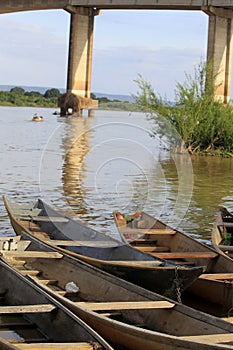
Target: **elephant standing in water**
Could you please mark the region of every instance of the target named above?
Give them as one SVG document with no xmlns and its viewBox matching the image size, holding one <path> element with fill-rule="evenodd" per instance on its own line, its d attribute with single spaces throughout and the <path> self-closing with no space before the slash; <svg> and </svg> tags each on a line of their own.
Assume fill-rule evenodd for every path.
<svg viewBox="0 0 233 350">
<path fill-rule="evenodd" d="M 72 111 L 71 114 L 74 115 L 80 115 L 83 109 L 88 109 L 92 103 L 92 99 L 79 96 L 75 94 L 70 92 L 66 92 L 59 97 L 58 102 L 58 107 L 60 107 L 60 115 L 68 115 L 69 113 L 69 109 L 73 110 Z"/>
</svg>

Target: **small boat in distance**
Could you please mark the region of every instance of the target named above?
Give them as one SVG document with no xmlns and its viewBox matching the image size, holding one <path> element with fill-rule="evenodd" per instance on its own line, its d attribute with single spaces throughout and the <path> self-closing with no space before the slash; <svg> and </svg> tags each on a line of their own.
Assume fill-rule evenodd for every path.
<svg viewBox="0 0 233 350">
<path fill-rule="evenodd" d="M 233 257 L 233 214 L 232 214 L 224 207 L 220 207 L 216 220 L 213 226 L 211 238 L 213 246 L 214 246 L 217 251 L 222 252 L 231 257 Z"/>
<path fill-rule="evenodd" d="M 118 211 L 113 213 L 116 224 L 123 241 L 132 246 L 140 251 L 144 251 L 153 256 L 163 258 L 181 264 L 189 264 L 192 266 L 206 266 L 205 272 L 196 279 L 182 294 L 182 301 L 188 305 L 209 313 L 222 317 L 232 313 L 233 309 L 233 260 L 227 256 L 219 249 L 217 251 L 212 247 L 201 242 L 196 239 L 169 226 L 145 212 L 138 212 L 132 215 L 121 213 Z"/>
<path fill-rule="evenodd" d="M 134 350 L 219 350 L 233 349 L 233 324 L 193 309 L 116 277 L 73 257 L 47 245 L 36 238 L 23 232 L 21 236 L 11 237 L 11 244 L 4 244 L 5 249 L 1 250 L 2 257 L 8 264 L 16 269 L 43 290 L 68 308 L 111 344 L 115 349 Z M 65 327 L 68 333 L 73 334 L 73 328 Z M 13 244 L 15 239 L 18 239 L 17 244 Z"/>
<path fill-rule="evenodd" d="M 35 113 L 32 118 L 32 121 L 38 122 L 43 121 L 43 116 L 36 115 L 38 114 L 36 113 Z"/>
<path fill-rule="evenodd" d="M 38 238 L 51 246 L 56 246 L 56 248 L 88 263 L 131 282 L 166 296 L 176 298 L 179 292 L 188 287 L 204 270 L 203 266 L 197 266 L 193 267 L 174 264 L 163 259 L 151 256 L 109 236 L 101 233 L 91 228 L 84 224 L 79 220 L 74 220 L 60 213 L 52 208 L 40 199 L 34 202 L 20 204 L 11 202 L 3 196 L 4 203 L 16 234 L 20 234 L 24 231 Z"/>
</svg>

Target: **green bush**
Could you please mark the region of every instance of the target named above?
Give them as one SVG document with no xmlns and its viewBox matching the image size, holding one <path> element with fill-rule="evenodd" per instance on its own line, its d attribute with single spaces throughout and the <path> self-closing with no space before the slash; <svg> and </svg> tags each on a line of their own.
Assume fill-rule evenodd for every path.
<svg viewBox="0 0 233 350">
<path fill-rule="evenodd" d="M 47 90 L 44 95 L 45 98 L 55 98 L 53 97 L 58 98 L 60 95 L 60 91 L 58 89 L 54 88 Z"/>
<path fill-rule="evenodd" d="M 156 94 L 150 83 L 144 80 L 140 74 L 136 81 L 139 87 L 139 91 L 134 97 L 139 106 L 149 113 L 148 118 L 154 121 L 154 127 L 152 131 L 153 136 L 158 136 L 165 139 L 168 144 L 176 151 L 183 152 L 188 149 L 190 152 L 201 151 L 225 151 L 229 152 L 233 151 L 233 110 L 231 105 L 225 105 L 220 101 L 216 101 L 215 96 L 215 85 L 216 77 L 212 78 L 212 71 L 211 66 L 201 62 L 195 70 L 194 77 L 186 74 L 186 81 L 182 84 L 178 83 L 175 92 L 175 104 L 170 103 Z"/>
</svg>

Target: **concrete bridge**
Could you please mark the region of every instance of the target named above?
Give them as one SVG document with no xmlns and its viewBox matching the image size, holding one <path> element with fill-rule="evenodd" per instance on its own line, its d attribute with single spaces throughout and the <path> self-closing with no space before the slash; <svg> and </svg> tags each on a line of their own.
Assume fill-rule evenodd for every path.
<svg viewBox="0 0 233 350">
<path fill-rule="evenodd" d="M 71 13 L 70 30 L 69 57 L 67 79 L 67 90 L 85 97 L 90 97 L 91 76 L 94 21 L 95 16 L 99 14 L 101 10 L 127 9 L 156 10 L 195 10 L 205 12 L 209 19 L 208 36 L 207 59 L 213 63 L 213 75 L 217 75 L 217 82 L 219 86 L 216 91 L 216 98 L 220 99 L 225 103 L 229 102 L 230 98 L 230 86 L 232 66 L 233 16 L 233 0 L 0 0 L 0 13 L 7 13 L 21 11 L 57 9 L 63 9 Z"/>
</svg>

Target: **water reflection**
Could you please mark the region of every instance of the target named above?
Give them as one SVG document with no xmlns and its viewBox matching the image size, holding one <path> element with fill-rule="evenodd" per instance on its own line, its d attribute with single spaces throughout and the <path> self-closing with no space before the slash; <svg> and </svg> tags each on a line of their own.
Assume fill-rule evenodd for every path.
<svg viewBox="0 0 233 350">
<path fill-rule="evenodd" d="M 89 140 L 92 136 L 93 130 L 89 128 L 91 128 L 91 118 L 85 118 L 83 119 L 79 118 L 74 118 L 66 120 L 70 126 L 69 130 L 63 140 L 64 143 L 65 155 L 63 166 L 62 179 L 64 194 L 68 203 L 74 212 L 76 216 L 82 217 L 87 214 L 87 209 L 85 204 L 85 200 L 87 189 L 84 188 L 83 183 L 84 179 L 86 175 L 85 158 L 90 149 L 90 145 Z"/>
</svg>

